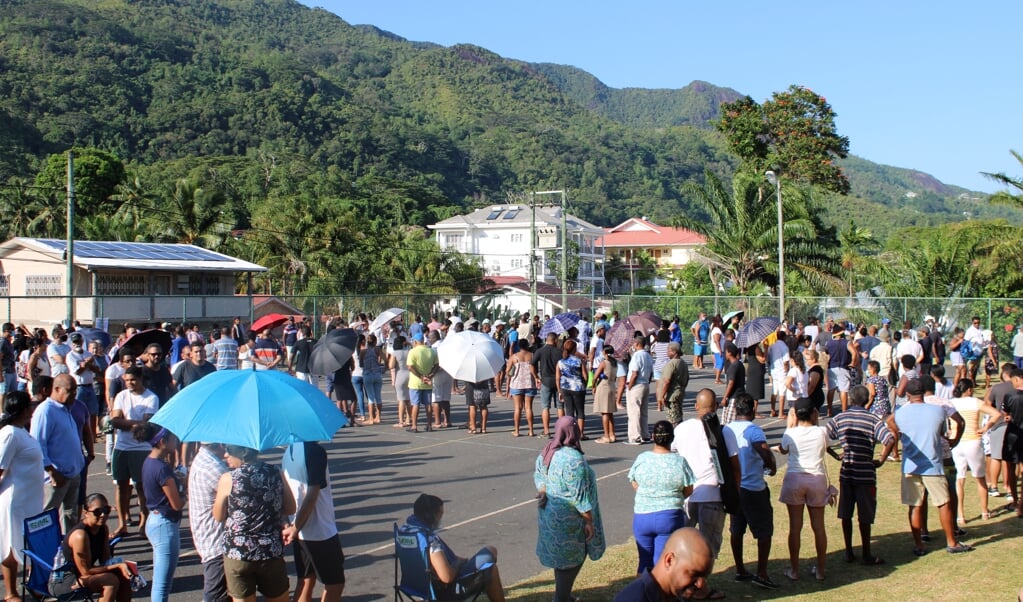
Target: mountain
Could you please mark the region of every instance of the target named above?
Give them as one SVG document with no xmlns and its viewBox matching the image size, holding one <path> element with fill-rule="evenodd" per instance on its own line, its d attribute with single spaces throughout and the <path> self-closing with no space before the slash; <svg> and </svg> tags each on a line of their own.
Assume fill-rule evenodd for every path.
<svg viewBox="0 0 1023 602">
<path fill-rule="evenodd" d="M 697 81 L 679 90 L 612 89 L 578 68 L 515 61 L 470 44 L 445 47 L 405 39 L 371 26 L 353 26 L 329 12 L 279 0 L 0 0 L 0 175 L 0 182 L 12 177 L 32 178 L 46 156 L 80 144 L 115 152 L 157 194 L 166 194 L 177 178 L 188 176 L 212 181 L 234 205 L 239 226 L 247 225 L 250 214 L 271 200 L 298 194 L 367 199 L 367 208 L 380 205 L 372 199 L 399 197 L 414 210 L 397 210 L 398 223 L 429 221 L 530 190 L 568 188 L 572 211 L 597 224 L 610 225 L 639 214 L 663 222 L 692 209 L 679 190 L 683 181 L 701 177 L 705 168 L 727 177 L 735 163 L 710 125 L 721 101 L 739 97 L 736 91 Z M 925 208 L 941 220 L 962 219 L 950 200 L 963 192 L 924 175 L 851 158 L 846 163 L 859 205 L 885 211 L 901 222 L 912 223 Z M 928 207 L 916 209 L 904 194 L 919 190 Z"/>
</svg>

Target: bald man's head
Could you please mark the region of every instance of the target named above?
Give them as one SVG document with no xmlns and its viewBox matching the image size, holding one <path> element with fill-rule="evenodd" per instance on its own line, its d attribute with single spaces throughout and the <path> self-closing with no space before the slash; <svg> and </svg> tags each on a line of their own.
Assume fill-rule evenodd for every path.
<svg viewBox="0 0 1023 602">
<path fill-rule="evenodd" d="M 717 401 L 715 392 L 708 388 L 704 388 L 697 393 L 695 404 L 696 413 L 698 417 L 702 417 L 717 410 Z"/>
<path fill-rule="evenodd" d="M 665 544 L 662 555 L 651 573 L 662 591 L 675 597 L 688 599 L 697 591 L 703 588 L 706 580 L 713 568 L 713 554 L 705 538 L 697 529 L 686 527 L 674 531 Z"/>
<path fill-rule="evenodd" d="M 55 400 L 63 404 L 69 404 L 74 402 L 76 393 L 77 386 L 73 377 L 69 374 L 64 373 L 56 376 L 53 380 L 53 390 L 51 397 Z"/>
</svg>

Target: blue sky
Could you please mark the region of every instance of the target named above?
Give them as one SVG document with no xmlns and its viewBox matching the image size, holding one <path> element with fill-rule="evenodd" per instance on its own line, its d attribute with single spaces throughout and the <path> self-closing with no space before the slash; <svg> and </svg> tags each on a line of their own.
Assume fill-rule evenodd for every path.
<svg viewBox="0 0 1023 602">
<path fill-rule="evenodd" d="M 983 3 L 862 0 L 858 2 L 796 1 L 768 3 L 665 0 L 629 2 L 563 0 L 503 2 L 469 2 L 449 0 L 300 0 L 307 5 L 325 8 L 353 24 L 371 24 L 406 38 L 443 44 L 472 43 L 517 60 L 566 64 L 585 69 L 611 87 L 679 88 L 696 79 L 736 89 L 760 102 L 791 84 L 806 85 L 826 97 L 838 115 L 838 130 L 850 138 L 851 152 L 873 161 L 925 171 L 947 183 L 990 192 L 999 188 L 978 173 L 986 170 L 1023 178 L 1023 169 L 1009 153 L 1010 148 L 1023 151 L 1023 118 L 1018 114 L 1023 78 L 1018 67 L 1018 29 L 1023 19 L 1023 2 L 1000 0 Z"/>
</svg>

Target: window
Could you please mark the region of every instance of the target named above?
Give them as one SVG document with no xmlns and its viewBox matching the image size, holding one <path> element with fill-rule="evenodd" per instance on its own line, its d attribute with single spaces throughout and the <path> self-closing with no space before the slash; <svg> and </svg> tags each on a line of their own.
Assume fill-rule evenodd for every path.
<svg viewBox="0 0 1023 602">
<path fill-rule="evenodd" d="M 458 233 L 460 234 L 446 234 L 444 238 L 444 247 L 447 249 L 452 249 L 462 251 L 464 243 L 464 234 Z"/>
<path fill-rule="evenodd" d="M 493 264 L 492 264 L 490 269 L 490 273 L 495 274 L 497 274 L 501 272 L 501 267 L 499 263 L 495 263 Z"/>
<path fill-rule="evenodd" d="M 512 233 L 510 236 L 510 242 L 513 243 L 519 243 L 523 242 L 524 236 L 522 233 Z"/>
<path fill-rule="evenodd" d="M 33 296 L 44 297 L 51 296 L 60 296 L 63 294 L 62 287 L 62 276 L 58 275 L 25 275 L 25 282 L 26 296 Z"/>
<path fill-rule="evenodd" d="M 495 220 L 499 218 L 504 209 L 501 207 L 496 207 L 498 208 L 493 208 L 486 218 L 488 220 Z"/>
<path fill-rule="evenodd" d="M 203 287 L 204 295 L 221 295 L 221 279 L 219 276 L 211 275 L 204 275 L 204 283 Z"/>
<path fill-rule="evenodd" d="M 509 208 L 508 212 L 504 215 L 503 219 L 507 220 L 511 220 L 516 218 L 516 217 L 519 212 L 519 207 L 513 207 Z"/>
<path fill-rule="evenodd" d="M 5 274 L 0 274 L 0 296 L 9 296 L 10 292 L 9 283 L 9 275 Z"/>
<path fill-rule="evenodd" d="M 511 267 L 514 271 L 514 269 L 519 269 L 523 267 L 523 260 L 521 259 L 512 259 L 511 262 Z"/>
<path fill-rule="evenodd" d="M 132 275 L 102 274 L 97 277 L 96 295 L 145 295 L 147 287 L 147 279 L 145 275 Z"/>
</svg>

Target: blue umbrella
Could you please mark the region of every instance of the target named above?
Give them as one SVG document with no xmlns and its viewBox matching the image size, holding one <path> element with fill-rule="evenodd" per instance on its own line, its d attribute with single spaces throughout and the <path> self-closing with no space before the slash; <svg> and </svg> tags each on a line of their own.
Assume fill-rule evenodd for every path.
<svg viewBox="0 0 1023 602">
<path fill-rule="evenodd" d="M 541 339 L 545 338 L 549 333 L 560 334 L 565 332 L 570 328 L 576 325 L 581 319 L 579 315 L 570 312 L 566 312 L 554 316 L 545 322 L 540 331 L 539 335 Z"/>
<path fill-rule="evenodd" d="M 337 430 L 347 423 L 346 418 L 318 388 L 279 371 L 226 370 L 213 373 L 179 392 L 153 416 L 152 421 L 173 432 L 183 441 L 204 441 L 238 445 L 261 450 L 303 441 L 329 441 Z"/>
<path fill-rule="evenodd" d="M 752 320 L 743 325 L 736 334 L 735 343 L 738 348 L 743 349 L 757 344 L 761 342 L 777 330 L 780 324 L 779 319 L 772 317 L 760 317 Z"/>
<path fill-rule="evenodd" d="M 96 328 L 85 327 L 83 328 L 79 328 L 75 331 L 82 334 L 87 346 L 94 340 L 98 340 L 104 349 L 108 349 L 110 347 L 112 340 L 110 334 L 103 330 Z"/>
</svg>

